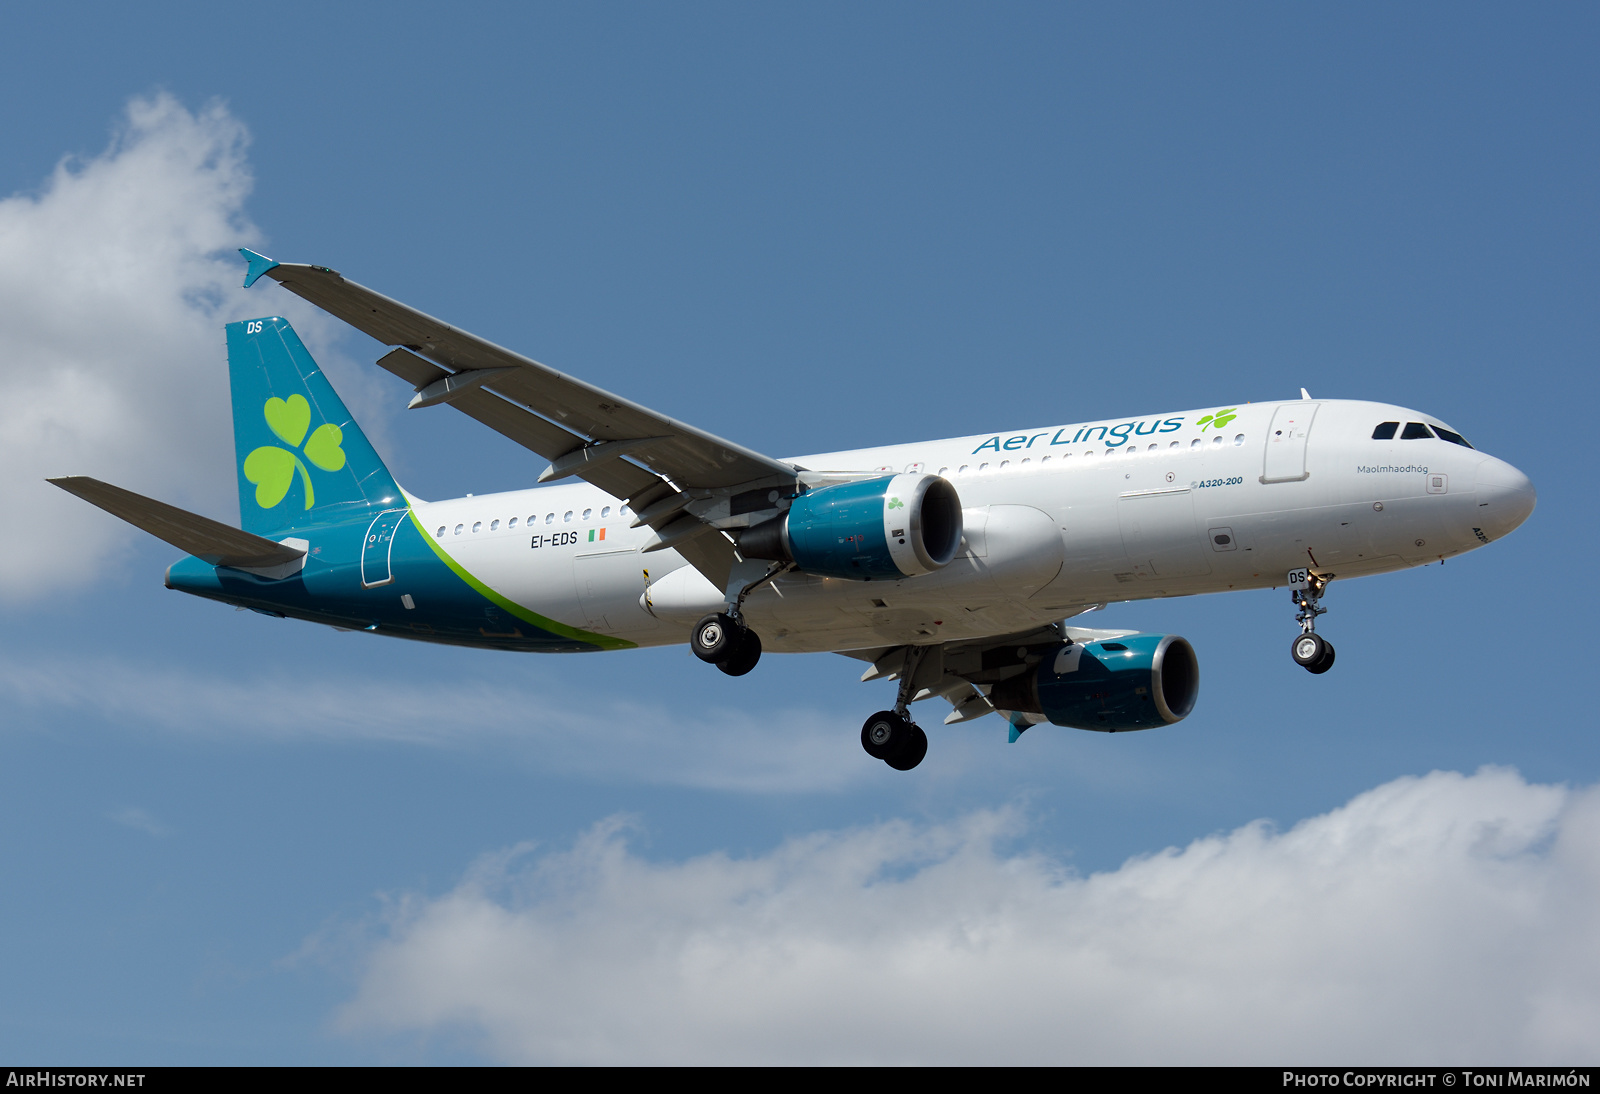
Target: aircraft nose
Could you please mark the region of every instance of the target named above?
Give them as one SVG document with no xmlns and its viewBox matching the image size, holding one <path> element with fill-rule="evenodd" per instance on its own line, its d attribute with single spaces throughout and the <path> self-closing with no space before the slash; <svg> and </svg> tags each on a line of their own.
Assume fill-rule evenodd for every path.
<svg viewBox="0 0 1600 1094">
<path fill-rule="evenodd" d="M 1480 464 L 1477 471 L 1476 483 L 1479 518 L 1483 521 L 1483 529 L 1492 539 L 1504 536 L 1522 524 L 1533 511 L 1536 501 L 1536 491 L 1529 478 L 1519 470 L 1508 463 L 1490 456 Z"/>
</svg>

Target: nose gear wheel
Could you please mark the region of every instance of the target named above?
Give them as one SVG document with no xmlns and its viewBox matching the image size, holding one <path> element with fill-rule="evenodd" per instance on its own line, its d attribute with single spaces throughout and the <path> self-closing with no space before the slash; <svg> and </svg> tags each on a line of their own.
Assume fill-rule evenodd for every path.
<svg viewBox="0 0 1600 1094">
<path fill-rule="evenodd" d="M 1335 653 L 1333 645 L 1315 632 L 1315 619 L 1327 611 L 1319 603 L 1333 575 L 1302 571 L 1290 574 L 1291 578 L 1304 575 L 1299 588 L 1291 584 L 1291 599 L 1297 608 L 1296 619 L 1303 631 L 1291 642 L 1291 655 L 1297 664 L 1314 674 L 1326 673 L 1334 665 Z"/>
<path fill-rule="evenodd" d="M 1335 652 L 1332 644 L 1313 632 L 1307 632 L 1295 638 L 1291 646 L 1291 655 L 1296 662 L 1313 674 L 1325 673 L 1334 664 Z"/>
</svg>

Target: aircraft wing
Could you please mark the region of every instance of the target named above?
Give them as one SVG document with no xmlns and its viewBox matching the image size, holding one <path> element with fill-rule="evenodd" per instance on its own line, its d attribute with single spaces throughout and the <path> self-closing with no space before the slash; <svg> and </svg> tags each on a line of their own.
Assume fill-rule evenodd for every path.
<svg viewBox="0 0 1600 1094">
<path fill-rule="evenodd" d="M 1068 626 L 1063 622 L 1012 634 L 919 647 L 901 645 L 837 651 L 844 656 L 872 663 L 860 678 L 864 682 L 882 679 L 897 680 L 910 673 L 909 702 L 938 696 L 945 698 L 953 708 L 943 721 L 949 724 L 980 718 L 996 709 L 980 686 L 990 686 L 1033 669 L 1042 660 L 1053 653 L 1064 640 L 1087 643 L 1114 639 L 1138 632 L 1127 630 L 1108 630 Z M 1085 605 L 1070 614 L 1077 615 L 1104 605 Z M 1021 730 L 1014 728 L 1010 739 L 1014 742 Z"/>
<path fill-rule="evenodd" d="M 797 468 L 666 416 L 453 327 L 320 266 L 280 263 L 242 250 L 250 265 L 245 287 L 263 275 L 383 343 L 397 347 L 377 363 L 414 385 L 413 408 L 446 402 L 552 462 L 540 482 L 576 475 L 629 502 L 635 513 L 658 533 L 652 548 L 674 547 L 718 586 L 724 586 L 736 554 L 726 536 L 706 534 L 718 528 L 743 527 L 776 514 L 767 512 L 769 491 L 796 483 Z"/>
<path fill-rule="evenodd" d="M 485 370 L 499 370 L 478 385 L 532 410 L 550 423 L 548 430 L 524 430 L 512 438 L 553 461 L 582 446 L 602 442 L 650 442 L 631 448 L 630 455 L 682 484 L 703 487 L 731 487 L 768 476 L 794 476 L 793 467 L 666 416 L 453 327 L 350 280 L 326 267 L 277 263 L 263 272 L 286 288 L 385 344 L 403 347 L 438 368 L 430 384 L 453 375 Z M 400 374 L 413 381 L 426 375 L 413 367 Z M 439 401 L 456 401 L 446 390 Z"/>
</svg>

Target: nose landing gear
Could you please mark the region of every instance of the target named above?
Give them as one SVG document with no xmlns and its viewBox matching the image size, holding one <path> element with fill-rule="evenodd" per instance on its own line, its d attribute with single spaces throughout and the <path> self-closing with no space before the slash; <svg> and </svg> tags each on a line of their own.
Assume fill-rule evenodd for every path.
<svg viewBox="0 0 1600 1094">
<path fill-rule="evenodd" d="M 1318 604 L 1334 574 L 1315 574 L 1306 569 L 1289 571 L 1288 578 L 1292 601 L 1297 607 L 1296 621 L 1301 625 L 1302 633 L 1294 639 L 1291 645 L 1291 654 L 1295 662 L 1313 674 L 1324 674 L 1334 665 L 1335 650 L 1332 644 L 1315 633 L 1315 618 L 1328 610 Z"/>
<path fill-rule="evenodd" d="M 1335 652 L 1333 645 L 1312 631 L 1296 637 L 1292 643 L 1291 652 L 1295 661 L 1314 675 L 1326 672 L 1334 664 Z"/>
</svg>

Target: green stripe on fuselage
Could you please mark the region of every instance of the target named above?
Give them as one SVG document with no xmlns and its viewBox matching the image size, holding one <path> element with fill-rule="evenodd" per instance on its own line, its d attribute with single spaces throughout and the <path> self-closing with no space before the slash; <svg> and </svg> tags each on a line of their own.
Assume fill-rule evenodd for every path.
<svg viewBox="0 0 1600 1094">
<path fill-rule="evenodd" d="M 553 634 L 592 644 L 602 649 L 610 650 L 636 648 L 636 644 L 626 640 L 585 631 L 548 618 L 519 605 L 493 590 L 466 570 L 442 548 L 421 524 L 414 508 L 408 514 L 413 525 L 439 558 L 468 586 L 503 610 L 526 622 Z"/>
</svg>

